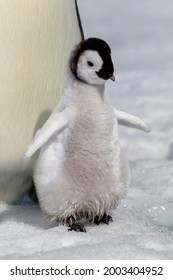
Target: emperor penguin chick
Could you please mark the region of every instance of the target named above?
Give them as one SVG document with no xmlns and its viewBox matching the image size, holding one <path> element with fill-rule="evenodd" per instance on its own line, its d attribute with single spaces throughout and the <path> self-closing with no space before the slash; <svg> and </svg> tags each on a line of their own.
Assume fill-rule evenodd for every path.
<svg viewBox="0 0 173 280">
<path fill-rule="evenodd" d="M 49 218 L 57 221 L 57 223 L 69 226 L 70 230 L 85 231 L 84 226 L 77 220 L 84 219 L 94 222 L 98 224 L 102 222 L 107 224 L 113 219 L 108 214 L 110 209 L 115 208 L 122 197 L 129 182 L 129 172 L 128 165 L 124 157 L 119 143 L 117 118 L 113 108 L 110 103 L 105 88 L 105 83 L 108 79 L 115 80 L 113 63 L 111 57 L 111 49 L 105 41 L 97 38 L 90 38 L 83 41 L 75 47 L 71 54 L 68 67 L 70 78 L 68 84 L 58 105 L 42 128 L 37 132 L 31 144 L 27 148 L 25 155 L 26 158 L 31 156 L 41 147 L 40 154 L 34 172 L 34 180 L 39 201 L 42 209 Z"/>
</svg>

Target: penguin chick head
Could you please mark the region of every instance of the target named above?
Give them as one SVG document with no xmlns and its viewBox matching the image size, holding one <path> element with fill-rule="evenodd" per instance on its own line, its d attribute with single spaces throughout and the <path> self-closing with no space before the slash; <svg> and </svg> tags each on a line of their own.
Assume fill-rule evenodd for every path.
<svg viewBox="0 0 173 280">
<path fill-rule="evenodd" d="M 104 41 L 100 39 L 96 38 L 90 38 L 85 40 L 84 40 L 77 45 L 71 54 L 70 63 L 70 67 L 72 72 L 77 79 L 90 84 L 96 85 L 100 85 L 105 83 L 109 79 L 115 81 L 114 74 L 114 68 L 113 63 L 111 57 L 111 50 L 108 44 Z"/>
</svg>

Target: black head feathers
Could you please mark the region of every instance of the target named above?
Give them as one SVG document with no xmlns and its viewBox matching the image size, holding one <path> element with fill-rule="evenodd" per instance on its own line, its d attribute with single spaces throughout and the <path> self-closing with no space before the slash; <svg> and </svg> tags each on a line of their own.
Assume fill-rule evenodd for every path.
<svg viewBox="0 0 173 280">
<path fill-rule="evenodd" d="M 88 39 L 81 41 L 75 48 L 71 55 L 70 62 L 70 67 L 72 72 L 76 78 L 78 78 L 77 73 L 77 65 L 79 57 L 83 51 L 90 50 L 96 51 L 98 52 L 103 61 L 103 63 L 102 67 L 97 73 L 98 77 L 102 78 L 102 79 L 106 80 L 112 77 L 113 75 L 114 69 L 111 57 L 111 50 L 109 46 L 104 40 L 97 38 L 88 38 Z"/>
</svg>

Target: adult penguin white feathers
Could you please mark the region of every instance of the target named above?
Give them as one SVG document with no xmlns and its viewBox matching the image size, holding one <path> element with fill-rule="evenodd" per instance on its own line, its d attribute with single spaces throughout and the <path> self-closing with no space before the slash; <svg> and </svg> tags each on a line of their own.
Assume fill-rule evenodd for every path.
<svg viewBox="0 0 173 280">
<path fill-rule="evenodd" d="M 80 223 L 76 223 L 79 219 L 84 218 L 94 222 L 98 224 L 102 222 L 108 224 L 112 219 L 109 214 L 109 210 L 116 207 L 118 203 L 123 196 L 126 188 L 129 183 L 129 168 L 120 146 L 118 136 L 118 125 L 117 120 L 122 124 L 141 129 L 145 131 L 149 131 L 149 127 L 143 121 L 136 117 L 119 111 L 114 109 L 109 102 L 105 88 L 105 82 L 109 79 L 114 80 L 114 69 L 111 57 L 111 52 L 110 48 L 106 42 L 97 38 L 90 38 L 83 41 L 75 47 L 71 54 L 68 69 L 71 73 L 71 77 L 58 106 L 51 115 L 47 122 L 43 126 L 36 134 L 31 144 L 27 147 L 25 155 L 26 159 L 31 156 L 41 147 L 40 155 L 34 171 L 34 180 L 38 197 L 42 209 L 50 219 L 55 220 L 60 224 L 69 226 L 70 230 L 85 231 L 84 226 Z"/>
<path fill-rule="evenodd" d="M 64 67 L 72 47 L 83 38 L 83 34 L 79 27 L 81 26 L 76 0 L 59 0 L 51 1 L 43 0 L 37 1 L 33 0 L 25 1 L 12 0 L 0 1 L 0 56 L 1 60 L 0 73 L 0 201 L 4 201 L 8 203 L 14 202 L 30 191 L 33 184 L 32 179 L 32 170 L 37 155 L 30 160 L 24 162 L 23 156 L 27 143 L 30 142 L 38 127 L 42 126 L 58 101 L 64 86 Z"/>
</svg>

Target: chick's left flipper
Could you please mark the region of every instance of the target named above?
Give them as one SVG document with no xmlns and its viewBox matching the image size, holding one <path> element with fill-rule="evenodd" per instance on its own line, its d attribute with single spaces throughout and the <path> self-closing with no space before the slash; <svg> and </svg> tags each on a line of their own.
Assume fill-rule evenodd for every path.
<svg viewBox="0 0 173 280">
<path fill-rule="evenodd" d="M 69 108 L 66 108 L 64 111 L 60 112 L 58 112 L 54 111 L 50 116 L 46 123 L 44 124 L 42 128 L 37 131 L 31 143 L 27 148 L 25 152 L 24 158 L 28 158 L 30 157 L 40 148 L 47 142 L 54 133 L 58 133 L 64 129 L 67 126 L 73 110 Z"/>
</svg>

